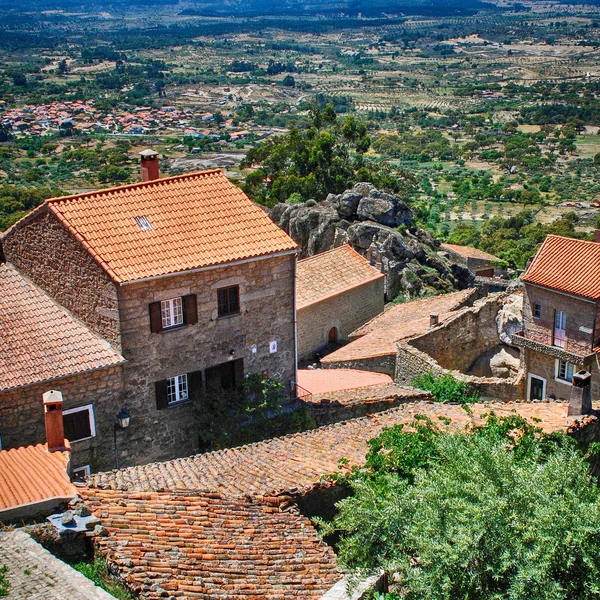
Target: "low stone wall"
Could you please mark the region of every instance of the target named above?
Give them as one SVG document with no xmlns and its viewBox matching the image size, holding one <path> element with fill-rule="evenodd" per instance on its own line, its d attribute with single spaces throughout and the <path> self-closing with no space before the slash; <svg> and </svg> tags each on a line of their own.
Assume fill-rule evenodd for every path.
<svg viewBox="0 0 600 600">
<path fill-rule="evenodd" d="M 386 374 L 392 377 L 394 377 L 396 370 L 396 355 L 392 354 L 365 359 L 334 362 L 326 363 L 321 363 L 322 368 L 343 369 L 352 369 L 376 372 Z"/>
<path fill-rule="evenodd" d="M 374 413 L 384 411 L 404 403 L 433 400 L 431 393 L 401 387 L 394 384 L 383 384 L 356 389 L 340 391 L 310 396 L 302 402 L 308 409 L 317 426 L 327 425 L 350 419 L 361 417 Z"/>
<path fill-rule="evenodd" d="M 482 401 L 498 401 L 505 402 L 517 400 L 523 397 L 524 386 L 522 374 L 513 379 L 507 379 L 491 377 L 487 378 L 470 376 L 456 370 L 442 368 L 434 358 L 414 347 L 410 343 L 398 342 L 397 347 L 395 382 L 404 385 L 412 385 L 412 381 L 415 376 L 430 372 L 437 376 L 442 376 L 450 373 L 458 380 L 466 382 L 470 391 L 477 391 Z"/>
</svg>

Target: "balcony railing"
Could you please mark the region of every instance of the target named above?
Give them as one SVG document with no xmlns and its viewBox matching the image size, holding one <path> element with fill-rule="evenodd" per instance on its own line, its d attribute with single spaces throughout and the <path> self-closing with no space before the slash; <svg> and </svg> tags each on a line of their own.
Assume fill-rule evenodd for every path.
<svg viewBox="0 0 600 600">
<path fill-rule="evenodd" d="M 564 346 L 559 346 L 555 344 L 550 331 L 546 334 L 539 332 L 525 332 L 522 330 L 512 335 L 512 343 L 518 347 L 526 347 L 543 353 L 549 355 L 579 364 L 587 361 L 596 355 L 591 348 L 587 349 L 583 348 L 581 344 L 571 343 L 566 338 Z"/>
</svg>

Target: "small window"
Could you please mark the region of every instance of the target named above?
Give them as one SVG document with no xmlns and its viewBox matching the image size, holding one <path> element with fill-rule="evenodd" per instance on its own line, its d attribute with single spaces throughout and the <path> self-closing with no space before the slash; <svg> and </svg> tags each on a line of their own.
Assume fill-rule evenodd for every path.
<svg viewBox="0 0 600 600">
<path fill-rule="evenodd" d="M 161 301 L 161 306 L 162 328 L 165 329 L 183 324 L 184 320 L 183 315 L 183 306 L 181 297 Z"/>
<path fill-rule="evenodd" d="M 168 404 L 170 405 L 188 400 L 189 396 L 188 391 L 188 381 L 187 374 L 183 374 L 167 379 L 167 396 Z"/>
<path fill-rule="evenodd" d="M 142 231 L 147 231 L 152 230 L 152 226 L 150 221 L 149 220 L 146 216 L 136 216 L 135 219 L 138 225 Z"/>
<path fill-rule="evenodd" d="M 223 288 L 218 290 L 218 316 L 221 317 L 240 313 L 239 292 L 239 286 L 233 286 L 231 287 Z"/>
<path fill-rule="evenodd" d="M 96 433 L 93 406 L 88 405 L 81 407 L 63 411 L 64 436 L 70 442 L 75 442 L 95 437 Z"/>
<path fill-rule="evenodd" d="M 72 480 L 75 482 L 85 482 L 85 479 L 90 476 L 91 472 L 90 464 L 76 468 L 74 468 L 72 472 Z"/>
<path fill-rule="evenodd" d="M 541 305 L 539 304 L 534 304 L 534 309 L 533 314 L 534 318 L 541 318 Z"/>
<path fill-rule="evenodd" d="M 563 380 L 563 381 L 571 383 L 573 378 L 574 370 L 574 364 L 563 360 L 559 359 L 558 364 L 557 375 L 557 379 Z"/>
</svg>

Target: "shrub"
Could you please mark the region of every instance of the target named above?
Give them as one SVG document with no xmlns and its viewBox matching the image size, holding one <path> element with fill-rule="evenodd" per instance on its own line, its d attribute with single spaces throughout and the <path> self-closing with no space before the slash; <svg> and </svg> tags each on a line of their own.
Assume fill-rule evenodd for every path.
<svg viewBox="0 0 600 600">
<path fill-rule="evenodd" d="M 425 391 L 429 391 L 433 394 L 435 401 L 443 403 L 455 403 L 464 404 L 478 402 L 479 396 L 477 392 L 469 392 L 467 384 L 463 381 L 456 380 L 450 373 L 441 376 L 436 376 L 431 372 L 413 377 L 412 382 L 414 386 Z"/>
<path fill-rule="evenodd" d="M 4 566 L 0 566 L 0 597 L 4 597 L 8 596 L 9 590 L 9 583 L 6 577 L 6 573 L 9 571 L 6 565 L 2 565 Z"/>
</svg>

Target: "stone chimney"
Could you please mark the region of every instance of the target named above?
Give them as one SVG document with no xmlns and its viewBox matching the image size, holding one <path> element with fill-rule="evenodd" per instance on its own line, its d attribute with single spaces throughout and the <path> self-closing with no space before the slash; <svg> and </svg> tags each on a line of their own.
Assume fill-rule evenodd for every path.
<svg viewBox="0 0 600 600">
<path fill-rule="evenodd" d="M 60 391 L 51 390 L 43 394 L 43 400 L 45 421 L 46 435 L 48 448 L 49 452 L 69 450 L 65 444 L 62 408 L 63 397 Z"/>
<path fill-rule="evenodd" d="M 148 149 L 140 152 L 141 160 L 141 178 L 143 182 L 148 181 L 156 180 L 160 178 L 159 167 L 158 152 Z"/>
<path fill-rule="evenodd" d="M 596 243 L 600 243 L 600 229 L 595 229 L 594 232 L 594 240 Z"/>
<path fill-rule="evenodd" d="M 591 389 L 591 375 L 588 371 L 582 370 L 574 374 L 573 378 L 570 398 L 568 408 L 568 416 L 578 416 L 590 414 L 592 410 Z"/>
<path fill-rule="evenodd" d="M 437 326 L 439 323 L 439 317 L 438 313 L 431 313 L 430 316 L 430 322 L 429 326 L 432 328 Z"/>
</svg>

